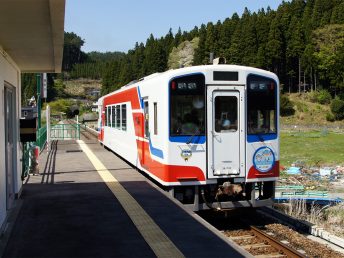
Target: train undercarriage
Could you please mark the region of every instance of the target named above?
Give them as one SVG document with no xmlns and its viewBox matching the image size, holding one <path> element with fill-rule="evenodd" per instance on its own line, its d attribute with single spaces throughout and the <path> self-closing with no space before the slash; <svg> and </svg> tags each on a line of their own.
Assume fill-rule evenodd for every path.
<svg viewBox="0 0 344 258">
<path fill-rule="evenodd" d="M 275 183 L 274 181 L 257 182 L 247 183 L 236 183 L 226 180 L 221 180 L 218 184 L 185 186 L 177 186 L 169 188 L 168 190 L 172 197 L 178 200 L 186 207 L 194 211 L 210 209 L 219 210 L 219 211 L 237 208 L 271 206 L 273 203 Z"/>
</svg>

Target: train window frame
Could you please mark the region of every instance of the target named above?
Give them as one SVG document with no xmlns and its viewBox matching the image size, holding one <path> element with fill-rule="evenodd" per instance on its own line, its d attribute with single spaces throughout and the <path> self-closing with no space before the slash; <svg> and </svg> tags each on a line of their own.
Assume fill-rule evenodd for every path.
<svg viewBox="0 0 344 258">
<path fill-rule="evenodd" d="M 214 104 L 215 108 L 214 112 L 215 116 L 213 120 L 213 125 L 215 129 L 215 132 L 220 133 L 224 133 L 237 132 L 238 130 L 238 110 L 239 112 L 238 103 L 239 101 L 237 96 L 226 96 L 228 95 L 223 96 L 219 95 L 221 96 L 216 96 L 214 99 Z M 223 107 L 222 103 L 222 99 L 226 99 L 224 98 L 229 99 L 224 102 L 229 104 L 230 102 L 231 106 L 227 105 L 225 106 L 230 108 L 232 110 L 224 110 Z M 220 110 L 222 112 L 217 112 Z"/>
<path fill-rule="evenodd" d="M 116 122 L 115 128 L 119 130 L 121 130 L 121 107 L 120 105 L 116 105 L 116 120 L 115 124 Z"/>
<path fill-rule="evenodd" d="M 155 102 L 153 103 L 154 109 L 154 135 L 158 135 L 158 118 L 157 120 L 158 113 L 157 106 L 157 102 Z"/>
<path fill-rule="evenodd" d="M 125 104 L 121 104 L 121 128 L 123 131 L 127 131 L 127 105 Z"/>
<path fill-rule="evenodd" d="M 148 98 L 144 98 L 144 102 L 143 100 L 144 106 L 144 138 L 149 139 L 150 135 L 149 128 L 150 130 L 149 123 L 149 103 Z"/>
<path fill-rule="evenodd" d="M 107 106 L 104 106 L 104 126 L 107 126 Z"/>
<path fill-rule="evenodd" d="M 110 116 L 109 112 L 110 106 L 107 106 L 106 109 L 106 126 L 109 127 L 110 125 Z"/>
<path fill-rule="evenodd" d="M 256 136 L 274 139 L 277 137 L 278 129 L 278 122 L 277 118 L 278 114 L 278 99 L 278 84 L 273 78 L 259 75 L 255 74 L 249 74 L 247 77 L 247 101 L 246 108 L 247 116 L 246 120 L 247 128 L 247 136 L 255 141 L 252 137 Z M 261 140 L 260 138 L 257 140 Z"/>
<path fill-rule="evenodd" d="M 169 138 L 171 141 L 180 142 L 196 141 L 201 137 L 205 137 L 206 131 L 206 92 L 205 75 L 202 73 L 196 73 L 192 74 L 187 74 L 172 78 L 169 83 Z"/>
<path fill-rule="evenodd" d="M 115 128 L 115 123 L 116 119 L 115 108 L 114 107 L 116 106 L 111 106 L 111 128 Z"/>
</svg>

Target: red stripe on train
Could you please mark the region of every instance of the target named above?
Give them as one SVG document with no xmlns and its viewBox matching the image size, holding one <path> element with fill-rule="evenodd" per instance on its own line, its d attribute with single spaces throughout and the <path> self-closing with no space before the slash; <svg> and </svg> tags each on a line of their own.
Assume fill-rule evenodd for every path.
<svg viewBox="0 0 344 258">
<path fill-rule="evenodd" d="M 144 117 L 143 113 L 133 113 L 133 119 L 134 123 L 135 135 L 138 137 L 144 137 Z"/>
<path fill-rule="evenodd" d="M 104 109 L 106 105 L 110 105 L 118 103 L 129 102 L 131 103 L 132 109 L 141 109 L 140 103 L 138 95 L 137 88 L 135 87 L 136 88 L 131 88 L 127 90 L 117 93 L 108 96 L 104 98 L 104 107 L 103 105 Z"/>
<path fill-rule="evenodd" d="M 144 141 L 137 140 L 138 151 L 140 160 L 141 166 L 151 173 L 165 182 L 169 182 L 192 181 L 205 181 L 205 177 L 203 172 L 200 168 L 191 166 L 170 165 L 164 164 L 152 159 L 149 148 L 149 143 Z"/>
<path fill-rule="evenodd" d="M 267 172 L 261 172 L 259 171 L 253 166 L 250 168 L 248 174 L 247 179 L 263 178 L 274 177 L 279 177 L 279 161 L 276 161 L 275 164 L 271 170 Z"/>
</svg>

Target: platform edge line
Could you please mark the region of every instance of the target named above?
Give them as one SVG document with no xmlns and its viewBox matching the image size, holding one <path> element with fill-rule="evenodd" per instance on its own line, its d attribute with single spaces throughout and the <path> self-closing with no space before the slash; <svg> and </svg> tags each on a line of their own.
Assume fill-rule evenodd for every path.
<svg viewBox="0 0 344 258">
<path fill-rule="evenodd" d="M 158 257 L 185 257 L 182 253 L 146 212 L 142 207 L 118 181 L 92 151 L 83 140 L 77 140 L 77 142 L 92 164 L 95 168 L 102 179 L 120 203 L 142 236 L 153 251 Z"/>
</svg>

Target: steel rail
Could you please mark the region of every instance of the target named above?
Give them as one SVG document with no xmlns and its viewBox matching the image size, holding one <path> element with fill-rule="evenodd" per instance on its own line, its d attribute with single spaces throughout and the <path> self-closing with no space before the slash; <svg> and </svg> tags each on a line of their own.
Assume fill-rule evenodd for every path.
<svg viewBox="0 0 344 258">
<path fill-rule="evenodd" d="M 275 239 L 271 236 L 267 234 L 261 230 L 254 226 L 250 226 L 250 228 L 253 234 L 259 238 L 264 240 L 268 242 L 269 244 L 280 252 L 281 252 L 289 257 L 294 258 L 306 258 L 307 256 L 288 246 Z"/>
</svg>

